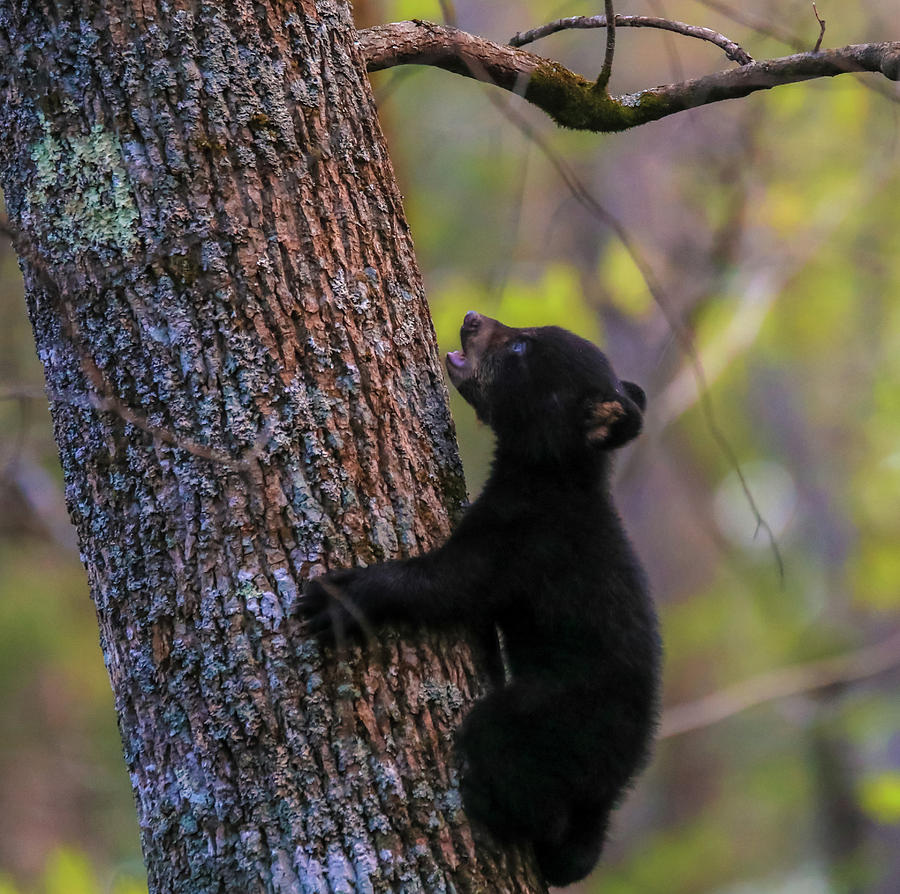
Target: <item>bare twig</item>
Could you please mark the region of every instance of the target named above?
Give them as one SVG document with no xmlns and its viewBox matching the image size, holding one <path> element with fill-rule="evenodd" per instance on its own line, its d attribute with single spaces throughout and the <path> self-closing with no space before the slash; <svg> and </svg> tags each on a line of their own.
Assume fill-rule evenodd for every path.
<svg viewBox="0 0 900 894">
<path fill-rule="evenodd" d="M 608 15 L 586 16 L 575 16 L 558 19 L 540 27 L 516 34 L 509 42 L 511 46 L 520 47 L 563 30 L 578 29 L 606 28 L 609 21 L 614 21 L 615 27 L 635 27 L 654 28 L 710 42 L 721 48 L 729 59 L 743 65 L 753 62 L 752 57 L 736 43 L 723 35 L 705 27 L 692 25 L 659 17 L 627 15 L 614 15 L 611 19 Z"/>
<path fill-rule="evenodd" d="M 524 83 L 524 98 L 543 110 L 562 126 L 597 132 L 620 131 L 685 110 L 790 83 L 853 72 L 874 71 L 894 81 L 900 80 L 900 42 L 856 45 L 758 62 L 681 83 L 651 88 L 632 94 L 612 96 L 596 89 L 596 83 L 567 70 L 564 66 L 521 49 L 500 45 L 458 30 L 428 22 L 416 21 L 380 25 L 357 33 L 370 72 L 405 64 L 430 65 L 489 82 L 511 92 L 520 92 Z"/>
<path fill-rule="evenodd" d="M 763 35 L 785 44 L 799 51 L 807 45 L 801 39 L 787 30 L 762 18 L 758 18 L 719 0 L 696 0 L 701 4 L 720 13 L 735 22 Z"/>
<path fill-rule="evenodd" d="M 0 388 L 0 401 L 15 400 L 37 400 L 46 399 L 47 395 L 43 388 L 32 386 L 10 386 L 12 387 Z"/>
<path fill-rule="evenodd" d="M 328 598 L 345 610 L 350 617 L 358 626 L 365 639 L 370 642 L 376 639 L 374 627 L 360 607 L 344 593 L 339 585 L 328 579 L 327 575 L 323 575 L 316 578 L 317 582 L 325 591 Z M 344 649 L 353 643 L 348 641 L 337 613 L 330 611 L 332 621 L 334 625 L 334 646 L 339 649 Z M 300 630 L 304 636 L 310 636 L 310 622 L 307 620 L 300 623 Z"/>
<path fill-rule="evenodd" d="M 807 41 L 785 29 L 781 28 L 762 19 L 752 18 L 741 11 L 717 0 L 696 0 L 705 6 L 718 12 L 735 22 L 749 28 L 757 33 L 775 40 L 799 52 L 806 50 Z M 870 90 L 895 103 L 900 103 L 900 95 L 894 87 L 881 81 L 872 81 L 856 73 L 856 80 L 866 89 Z"/>
<path fill-rule="evenodd" d="M 671 32 L 666 31 L 663 35 L 663 44 L 670 59 L 673 79 L 677 81 L 684 79 L 684 68 L 678 46 L 678 41 L 675 40 Z M 662 0 L 650 0 L 650 4 L 654 9 L 659 17 L 668 20 L 669 18 Z"/>
<path fill-rule="evenodd" d="M 607 34 L 606 47 L 604 62 L 597 80 L 597 84 L 598 88 L 605 90 L 610 80 L 615 49 L 616 18 L 614 10 L 613 0 L 605 0 L 606 20 L 607 24 L 606 29 Z"/>
<path fill-rule="evenodd" d="M 42 529 L 64 550 L 78 552 L 75 530 L 67 514 L 59 485 L 30 452 L 23 452 L 6 467 L 4 476 L 6 485 L 12 489 L 24 504 L 23 508 L 30 514 L 36 524 Z"/>
<path fill-rule="evenodd" d="M 506 239 L 506 248 L 498 253 L 498 259 L 492 270 L 490 292 L 499 300 L 504 294 L 512 266 L 515 259 L 527 183 L 530 153 L 526 147 L 514 191 L 512 209 L 508 224 L 501 229 Z"/>
<path fill-rule="evenodd" d="M 844 655 L 773 671 L 721 690 L 698 700 L 666 709 L 663 715 L 659 738 L 668 738 L 715 724 L 755 706 L 786 697 L 812 693 L 834 686 L 849 684 L 872 677 L 900 666 L 900 631 L 882 642 Z"/>
<path fill-rule="evenodd" d="M 41 388 L 17 387 L 0 389 L 0 401 L 11 400 L 51 400 L 84 409 L 92 409 L 114 413 L 119 416 L 126 422 L 146 432 L 164 443 L 181 448 L 200 457 L 233 466 L 237 464 L 233 458 L 152 424 L 142 415 L 132 410 L 117 399 L 101 392 L 98 387 L 102 382 L 102 373 L 93 362 L 81 355 L 82 367 L 93 387 L 86 395 L 77 395 L 73 393 L 63 393 L 55 390 L 47 391 Z M 74 334 L 73 329 L 70 325 L 70 335 Z"/>
<path fill-rule="evenodd" d="M 29 425 L 29 399 L 20 393 L 15 399 L 17 404 L 19 419 L 9 438 L 9 448 L 0 459 L 0 482 L 9 477 L 11 472 L 21 460 L 27 440 Z M 0 390 L 0 401 L 3 397 L 3 392 Z"/>
<path fill-rule="evenodd" d="M 814 13 L 820 27 L 820 32 L 812 53 L 819 53 L 825 33 L 826 27 L 826 21 L 820 17 L 815 1 L 812 5 Z"/>
<path fill-rule="evenodd" d="M 788 282 L 799 275 L 812 260 L 826 252 L 828 243 L 848 218 L 874 200 L 877 195 L 895 189 L 899 174 L 888 156 L 885 161 L 864 172 L 866 187 L 855 194 L 843 189 L 833 194 L 824 193 L 816 207 L 810 209 L 809 218 L 816 223 L 805 234 L 792 239 L 789 254 L 782 263 L 773 263 L 771 252 L 767 254 L 768 266 L 759 264 L 758 259 L 749 261 L 745 267 L 757 270 L 742 289 L 741 301 L 731 322 L 716 340 L 714 350 L 705 351 L 704 369 L 711 384 L 728 368 L 729 364 L 752 345 L 760 330 L 770 309 L 778 299 Z M 695 405 L 698 399 L 691 369 L 687 367 L 677 373 L 655 400 L 654 420 L 656 431 L 660 432 Z"/>
</svg>

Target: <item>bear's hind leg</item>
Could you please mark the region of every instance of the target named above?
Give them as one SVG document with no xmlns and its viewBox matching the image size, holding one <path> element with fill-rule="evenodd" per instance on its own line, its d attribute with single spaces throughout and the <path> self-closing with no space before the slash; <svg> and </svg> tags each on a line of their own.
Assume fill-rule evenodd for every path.
<svg viewBox="0 0 900 894">
<path fill-rule="evenodd" d="M 564 834 L 560 836 L 553 835 L 539 838 L 534 841 L 534 848 L 538 864 L 545 879 L 550 885 L 563 887 L 585 878 L 597 864 L 604 845 L 611 808 L 597 805 L 587 805 L 574 808 L 570 814 L 568 826 Z"/>
<path fill-rule="evenodd" d="M 457 742 L 464 761 L 462 792 L 466 812 L 502 840 L 534 840 L 540 833 L 562 835 L 568 827 L 570 807 L 574 799 L 584 795 L 579 772 L 571 755 L 571 724 L 564 695 L 558 687 L 548 688 L 540 681 L 521 679 L 491 693 L 475 706 L 459 731 Z"/>
</svg>

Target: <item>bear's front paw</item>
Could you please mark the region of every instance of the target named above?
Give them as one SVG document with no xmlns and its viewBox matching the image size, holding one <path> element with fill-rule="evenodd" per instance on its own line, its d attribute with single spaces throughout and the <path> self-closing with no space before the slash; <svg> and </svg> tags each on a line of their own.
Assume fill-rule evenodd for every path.
<svg viewBox="0 0 900 894">
<path fill-rule="evenodd" d="M 298 605 L 297 611 L 302 623 L 302 629 L 305 634 L 316 638 L 324 645 L 340 644 L 349 639 L 358 640 L 368 627 L 365 615 L 358 602 L 357 594 L 359 578 L 364 569 L 343 569 L 309 580 Z"/>
</svg>

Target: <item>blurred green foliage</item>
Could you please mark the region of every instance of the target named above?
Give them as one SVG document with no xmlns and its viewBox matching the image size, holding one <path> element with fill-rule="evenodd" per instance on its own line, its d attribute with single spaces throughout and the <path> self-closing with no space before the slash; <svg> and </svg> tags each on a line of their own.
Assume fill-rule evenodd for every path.
<svg viewBox="0 0 900 894">
<path fill-rule="evenodd" d="M 888 84 L 849 76 L 797 85 L 686 113 L 626 134 L 606 137 L 562 132 L 511 96 L 494 91 L 501 108 L 487 101 L 489 87 L 436 70 L 405 69 L 372 76 L 384 126 L 403 191 L 441 347 L 452 351 L 464 313 L 473 308 L 515 325 L 561 324 L 603 344 L 621 375 L 642 384 L 650 395 L 645 434 L 620 460 L 616 491 L 660 603 L 667 647 L 666 704 L 677 705 L 777 669 L 866 648 L 900 627 L 900 103 L 870 87 Z M 770 702 L 660 742 L 653 765 L 619 813 L 603 864 L 581 890 L 609 894 L 896 894 L 900 881 L 900 674 L 894 672 Z M 0 401 L 0 868 L 8 873 L 0 892 L 140 891 L 137 831 L 86 585 L 68 531 L 46 411 L 31 399 Z M 768 540 L 758 528 L 731 463 L 713 434 L 690 365 L 630 255 L 602 222 L 577 202 L 544 155 L 501 111 L 509 102 L 541 133 L 601 204 L 622 221 L 663 286 L 669 312 L 691 329 L 700 351 L 716 428 L 728 439 L 784 555 L 787 576 L 780 582 Z M 611 90 L 621 93 L 729 66 L 710 45 L 648 31 L 620 29 Z M 0 268 L 0 387 L 35 388 L 42 382 L 23 309 L 18 274 L 8 251 Z M 460 27 L 498 40 L 558 16 L 602 12 L 598 3 L 456 1 Z M 828 46 L 897 38 L 896 0 L 820 3 Z M 695 0 L 636 1 L 622 12 L 665 16 L 717 28 L 763 59 L 792 50 Z M 491 435 L 457 396 L 451 395 L 471 495 L 486 475 Z M 603 40 L 599 32 L 568 32 L 532 47 L 590 76 L 600 66 Z M 807 2 L 754 1 L 741 11 L 813 43 L 819 30 Z M 373 0 L 357 4 L 369 21 L 441 17 L 437 1 Z"/>
<path fill-rule="evenodd" d="M 24 888 L 17 886 L 11 879 L 0 876 L 0 894 L 97 894 L 100 890 L 112 894 L 144 894 L 147 890 L 146 884 L 136 878 L 128 878 L 124 876 L 113 877 L 107 884 L 101 884 L 88 859 L 79 851 L 69 848 L 58 848 L 50 853 L 40 878 L 34 887 Z"/>
<path fill-rule="evenodd" d="M 863 807 L 876 821 L 887 824 L 900 824 L 900 771 L 892 771 L 879 774 L 863 780 L 860 786 L 860 799 Z"/>
</svg>

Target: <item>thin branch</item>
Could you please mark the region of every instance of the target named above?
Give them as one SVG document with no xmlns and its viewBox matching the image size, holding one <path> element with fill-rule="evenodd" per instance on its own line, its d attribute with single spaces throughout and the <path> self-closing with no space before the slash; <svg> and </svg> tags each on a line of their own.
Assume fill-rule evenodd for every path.
<svg viewBox="0 0 900 894">
<path fill-rule="evenodd" d="M 830 687 L 849 684 L 872 677 L 900 666 L 900 631 L 882 642 L 844 655 L 773 671 L 721 690 L 698 700 L 669 708 L 663 714 L 659 738 L 668 738 L 715 724 L 753 707 L 782 698 L 816 692 Z"/>
<path fill-rule="evenodd" d="M 31 451 L 23 451 L 18 455 L 13 455 L 3 472 L 4 484 L 16 493 L 34 522 L 50 536 L 56 544 L 68 552 L 74 551 L 77 555 L 77 546 L 75 530 L 70 521 L 60 491 L 60 487 L 52 476 L 48 474 Z"/>
<path fill-rule="evenodd" d="M 759 34 L 769 37 L 798 51 L 802 51 L 807 44 L 801 39 L 787 30 L 762 18 L 758 18 L 719 0 L 696 0 L 708 8 L 720 13 L 738 24 L 746 27 Z"/>
<path fill-rule="evenodd" d="M 457 14 L 453 0 L 439 0 L 439 4 L 444 20 L 445 24 L 455 27 L 457 24 Z"/>
<path fill-rule="evenodd" d="M 530 158 L 530 142 L 525 149 L 519 174 L 513 193 L 512 210 L 508 224 L 502 228 L 501 232 L 506 235 L 506 245 L 498 254 L 498 258 L 491 275 L 490 292 L 498 301 L 503 297 L 516 256 L 520 232 L 522 215 L 528 178 L 528 170 Z"/>
<path fill-rule="evenodd" d="M 636 27 L 655 28 L 710 42 L 721 48 L 729 59 L 743 65 L 753 62 L 752 57 L 736 43 L 723 35 L 708 28 L 688 24 L 659 17 L 627 15 L 616 15 L 611 18 L 616 27 Z M 517 33 L 509 42 L 511 46 L 520 47 L 563 30 L 580 29 L 605 28 L 611 19 L 608 14 L 593 16 L 575 16 L 562 18 L 526 32 Z"/>
<path fill-rule="evenodd" d="M 667 31 L 663 36 L 663 44 L 670 58 L 670 62 L 672 69 L 673 79 L 677 81 L 684 79 L 684 68 L 678 46 L 678 41 L 674 39 L 673 34 Z M 668 20 L 668 16 L 662 0 L 650 0 L 651 5 L 655 10 L 658 16 L 664 19 Z"/>
<path fill-rule="evenodd" d="M 782 294 L 788 282 L 798 276 L 813 259 L 827 251 L 828 244 L 848 218 L 874 200 L 876 196 L 894 189 L 900 176 L 893 161 L 889 157 L 864 171 L 860 181 L 867 183 L 866 188 L 855 194 L 840 190 L 833 194 L 823 193 L 817 206 L 811 208 L 808 217 L 816 223 L 805 233 L 793 239 L 783 263 L 773 265 L 771 252 L 767 253 L 768 265 L 761 265 L 758 258 L 747 260 L 743 265 L 746 270 L 756 269 L 741 289 L 741 301 L 729 325 L 717 339 L 714 348 L 704 352 L 704 366 L 709 385 L 718 378 L 732 362 L 750 347 L 758 334 L 770 309 Z M 695 405 L 699 397 L 692 381 L 692 371 L 686 367 L 675 375 L 662 392 L 655 396 L 653 419 L 658 434 Z M 735 260 L 731 266 L 740 267 Z"/>
<path fill-rule="evenodd" d="M 15 400 L 46 400 L 47 395 L 44 389 L 36 386 L 10 386 L 12 387 L 0 388 L 0 401 Z"/>
<path fill-rule="evenodd" d="M 537 132 L 512 105 L 507 105 L 493 94 L 487 94 L 492 104 L 534 144 L 541 150 L 560 175 L 575 199 L 612 231 L 619 239 L 635 264 L 675 337 L 687 355 L 696 379 L 702 412 L 710 435 L 738 479 L 757 525 L 757 531 L 765 530 L 776 562 L 780 581 L 784 582 L 784 562 L 772 529 L 761 513 L 730 443 L 719 427 L 706 383 L 705 373 L 691 333 L 672 310 L 666 295 L 649 264 L 623 224 L 587 189 L 567 163 L 553 149 L 545 138 Z M 469 75 L 478 80 L 490 82 L 490 74 L 480 66 L 479 60 L 467 56 L 465 62 L 469 69 Z M 518 93 L 529 83 L 523 78 L 512 91 Z"/>
<path fill-rule="evenodd" d="M 820 32 L 812 53 L 819 53 L 825 33 L 826 27 L 826 21 L 820 17 L 815 1 L 812 5 L 814 13 L 820 27 Z"/>
<path fill-rule="evenodd" d="M 689 109 L 786 84 L 862 71 L 880 73 L 894 81 L 900 80 L 900 42 L 857 45 L 758 62 L 681 83 L 652 88 L 632 94 L 613 97 L 596 88 L 596 83 L 577 75 L 560 64 L 511 46 L 503 46 L 459 30 L 427 22 L 415 21 L 380 25 L 357 33 L 370 72 L 405 64 L 430 65 L 488 82 L 512 92 L 524 92 L 525 99 L 543 110 L 561 126 L 596 132 L 621 131 Z"/>
<path fill-rule="evenodd" d="M 604 62 L 597 80 L 597 87 L 606 91 L 611 75 L 613 61 L 615 50 L 616 18 L 614 10 L 613 0 L 605 0 L 607 36 L 605 57 Z"/>
<path fill-rule="evenodd" d="M 3 451 L 7 454 L 0 459 L 0 483 L 10 477 L 11 472 L 19 463 L 24 452 L 29 430 L 29 407 L 30 399 L 21 394 L 15 398 L 18 411 L 18 424 L 14 426 L 9 438 L 9 450 Z M 0 390 L 0 401 L 4 396 Z"/>
</svg>

